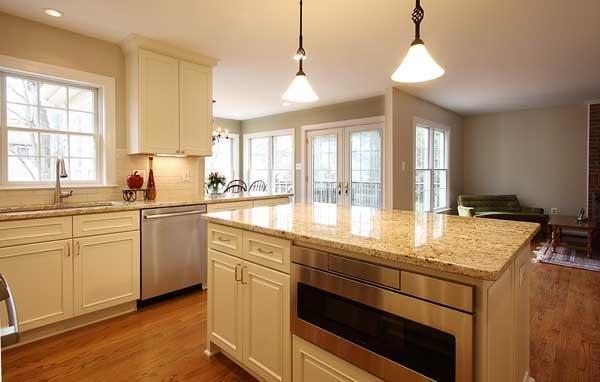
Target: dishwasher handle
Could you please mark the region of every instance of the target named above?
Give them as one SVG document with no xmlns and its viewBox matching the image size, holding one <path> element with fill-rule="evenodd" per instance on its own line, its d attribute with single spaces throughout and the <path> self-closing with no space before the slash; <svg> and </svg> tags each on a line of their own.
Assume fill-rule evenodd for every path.
<svg viewBox="0 0 600 382">
<path fill-rule="evenodd" d="M 1 329 L 1 344 L 4 346 L 15 344 L 19 341 L 19 327 L 16 309 L 12 293 L 4 276 L 0 273 L 0 301 L 6 301 L 6 306 L 9 326 Z"/>
<path fill-rule="evenodd" d="M 185 212 L 167 213 L 166 214 L 146 215 L 145 214 L 144 219 L 157 219 L 171 217 L 183 216 L 192 215 L 197 215 L 204 214 L 207 212 L 205 211 L 189 211 Z"/>
</svg>

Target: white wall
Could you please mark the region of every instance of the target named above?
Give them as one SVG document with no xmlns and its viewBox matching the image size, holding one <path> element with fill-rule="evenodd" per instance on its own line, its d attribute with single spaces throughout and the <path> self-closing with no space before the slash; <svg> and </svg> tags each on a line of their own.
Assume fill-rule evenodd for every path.
<svg viewBox="0 0 600 382">
<path fill-rule="evenodd" d="M 532 206 L 545 208 L 549 214 L 550 207 L 557 207 L 561 214 L 576 214 L 579 209 L 586 206 L 587 172 L 587 106 L 578 105 L 489 114 L 469 117 L 465 118 L 464 141 L 464 192 L 470 194 L 517 194 L 522 204 Z"/>
</svg>

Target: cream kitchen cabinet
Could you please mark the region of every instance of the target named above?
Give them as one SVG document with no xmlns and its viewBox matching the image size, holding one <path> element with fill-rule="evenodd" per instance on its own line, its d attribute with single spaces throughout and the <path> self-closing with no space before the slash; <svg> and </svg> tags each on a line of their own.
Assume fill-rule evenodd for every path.
<svg viewBox="0 0 600 382">
<path fill-rule="evenodd" d="M 382 380 L 351 364 L 304 340 L 294 335 L 293 340 L 293 382 L 312 382 L 316 381 L 323 382 L 383 382 Z"/>
<path fill-rule="evenodd" d="M 240 259 L 209 249 L 208 256 L 208 293 L 210 318 L 208 316 L 209 328 L 209 336 L 213 342 L 235 359 L 242 361 L 242 304 L 240 274 L 242 263 Z"/>
<path fill-rule="evenodd" d="M 128 232 L 73 239 L 74 253 L 74 302 L 75 316 L 88 313 L 138 299 L 140 294 L 140 240 L 138 231 Z"/>
<path fill-rule="evenodd" d="M 283 381 L 291 381 L 291 363 L 289 350 L 291 346 L 290 323 L 290 276 L 250 262 L 244 261 L 241 270 L 242 300 L 242 342 L 243 364 L 266 381 L 278 382 Z"/>
<path fill-rule="evenodd" d="M 71 240 L 56 241 L 0 248 L 0 271 L 4 276 L 11 288 L 17 308 L 20 330 L 24 331 L 67 319 L 73 316 L 73 274 Z M 2 308 L 2 322 L 8 322 L 6 316 L 6 310 Z"/>
<path fill-rule="evenodd" d="M 217 60 L 135 35 L 126 40 L 122 47 L 126 55 L 126 75 L 129 145 L 129 154 L 182 154 L 200 156 L 210 156 L 212 151 L 212 67 L 217 64 Z"/>
<path fill-rule="evenodd" d="M 134 304 L 140 293 L 139 210 L 118 212 L 0 222 L 0 271 L 6 278 L 13 292 L 21 331 L 27 332 L 33 329 L 67 320 L 74 317 L 112 307 L 119 311 L 131 309 L 126 303 Z M 69 324 L 59 323 L 56 330 L 64 330 Z M 46 328 L 41 328 L 41 332 L 47 334 Z"/>
<path fill-rule="evenodd" d="M 264 381 L 282 382 L 291 381 L 291 357 L 290 306 L 290 278 L 288 274 L 265 267 L 243 259 L 244 253 L 239 257 L 224 254 L 213 248 L 208 250 L 208 286 L 209 298 L 208 336 L 209 342 L 217 346 Z M 211 225 L 209 229 L 217 229 L 219 225 Z"/>
</svg>

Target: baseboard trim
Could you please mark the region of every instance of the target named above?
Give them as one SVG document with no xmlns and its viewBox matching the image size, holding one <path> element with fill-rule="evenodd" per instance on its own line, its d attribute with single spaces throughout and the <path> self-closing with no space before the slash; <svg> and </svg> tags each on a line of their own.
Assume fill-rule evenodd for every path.
<svg viewBox="0 0 600 382">
<path fill-rule="evenodd" d="M 2 349 L 3 350 L 18 347 L 26 344 L 44 339 L 79 328 L 112 318 L 137 311 L 136 301 L 132 301 L 112 307 L 80 316 L 75 317 L 62 321 L 26 331 L 21 333 L 19 342 L 15 344 Z"/>
</svg>

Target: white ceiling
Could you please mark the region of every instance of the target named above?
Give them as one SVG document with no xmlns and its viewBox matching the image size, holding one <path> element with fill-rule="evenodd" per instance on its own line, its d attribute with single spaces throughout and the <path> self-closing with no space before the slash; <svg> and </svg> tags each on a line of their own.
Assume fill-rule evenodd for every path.
<svg viewBox="0 0 600 382">
<path fill-rule="evenodd" d="M 297 46 L 298 3 L 292 0 L 20 0 L 0 0 L 0 10 L 34 20 L 118 43 L 132 32 L 186 47 L 220 59 L 214 81 L 215 114 L 220 117 L 245 119 L 303 108 L 378 95 L 395 84 L 388 78 L 402 58 L 412 39 L 413 29 L 410 17 L 414 0 L 304 0 L 305 30 L 305 45 L 309 58 L 305 64 L 305 70 L 314 89 L 322 99 L 316 104 L 283 107 L 280 97 L 297 71 L 296 64 L 291 58 Z M 422 36 L 432 55 L 446 70 L 445 77 L 423 84 L 398 86 L 407 92 L 463 114 L 469 114 L 582 102 L 600 97 L 600 0 L 424 0 L 425 20 L 422 25 Z M 42 10 L 47 6 L 64 11 L 64 17 L 57 19 L 45 15 Z"/>
</svg>

